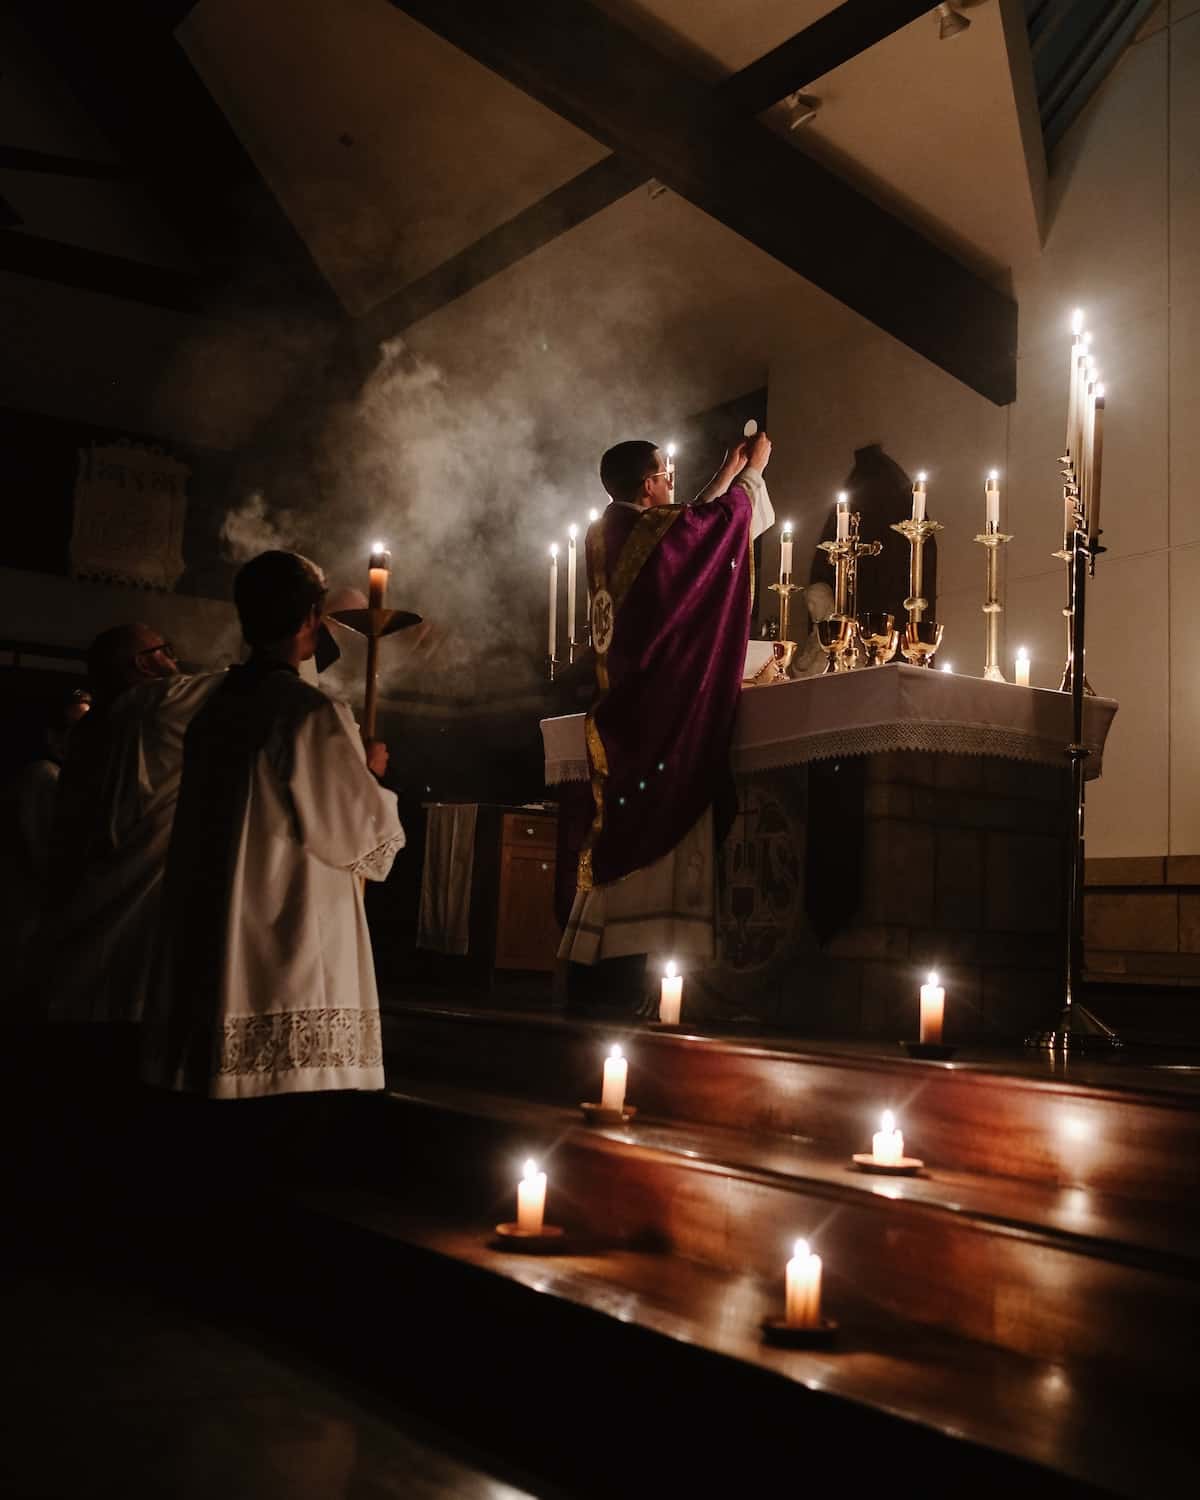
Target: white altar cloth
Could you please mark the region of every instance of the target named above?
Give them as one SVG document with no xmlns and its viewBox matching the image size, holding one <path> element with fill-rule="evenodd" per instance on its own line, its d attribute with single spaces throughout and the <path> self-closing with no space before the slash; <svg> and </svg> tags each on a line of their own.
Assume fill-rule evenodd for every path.
<svg viewBox="0 0 1200 1500">
<path fill-rule="evenodd" d="M 750 772 L 827 759 L 897 750 L 917 750 L 1001 758 L 1067 768 L 1072 719 L 1070 695 L 901 664 L 744 689 L 733 734 L 732 761 L 735 772 Z M 541 720 L 547 785 L 588 780 L 583 713 Z M 1091 752 L 1085 764 L 1088 779 L 1100 776 L 1104 744 L 1118 704 L 1112 700 L 1089 696 L 1085 703 L 1084 738 Z"/>
</svg>

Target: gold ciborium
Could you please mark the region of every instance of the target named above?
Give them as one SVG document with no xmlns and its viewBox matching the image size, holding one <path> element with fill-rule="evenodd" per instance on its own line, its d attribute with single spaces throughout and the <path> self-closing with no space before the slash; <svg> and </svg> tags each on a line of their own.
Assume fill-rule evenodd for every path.
<svg viewBox="0 0 1200 1500">
<path fill-rule="evenodd" d="M 868 666 L 878 666 L 890 662 L 895 655 L 899 644 L 899 633 L 895 626 L 894 615 L 884 612 L 869 612 L 858 616 L 859 638 L 866 650 Z"/>
<path fill-rule="evenodd" d="M 910 620 L 906 626 L 903 641 L 900 648 L 903 656 L 911 665 L 928 668 L 932 666 L 932 660 L 941 643 L 944 627 L 935 620 Z"/>
<path fill-rule="evenodd" d="M 852 670 L 857 653 L 858 631 L 857 621 L 850 617 L 836 615 L 816 623 L 817 632 L 820 645 L 827 655 L 827 664 L 823 675 Z"/>
</svg>

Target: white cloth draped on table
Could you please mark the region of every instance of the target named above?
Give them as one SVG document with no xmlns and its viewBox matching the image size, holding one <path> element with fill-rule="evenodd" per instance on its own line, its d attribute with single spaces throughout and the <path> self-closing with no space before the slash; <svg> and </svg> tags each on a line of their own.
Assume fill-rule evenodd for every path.
<svg viewBox="0 0 1200 1500">
<path fill-rule="evenodd" d="M 1065 767 L 1070 763 L 1065 749 L 1071 738 L 1070 695 L 898 664 L 743 690 L 735 727 L 732 754 L 734 771 L 742 773 L 847 756 L 899 750 L 921 750 L 962 755 L 982 755 Z M 582 713 L 541 721 L 547 785 L 589 779 Z M 1092 751 L 1085 765 L 1089 779 L 1100 775 L 1104 744 L 1117 707 L 1115 701 L 1090 696 L 1085 703 L 1085 740 Z"/>
<path fill-rule="evenodd" d="M 435 804 L 428 807 L 425 852 L 418 924 L 417 947 L 424 949 L 463 956 L 468 952 L 470 909 L 478 803 Z"/>
</svg>

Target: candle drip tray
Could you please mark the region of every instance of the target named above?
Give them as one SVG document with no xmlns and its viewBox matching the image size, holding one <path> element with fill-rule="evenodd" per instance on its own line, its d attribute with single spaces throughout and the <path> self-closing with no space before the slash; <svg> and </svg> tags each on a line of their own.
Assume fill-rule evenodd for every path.
<svg viewBox="0 0 1200 1500">
<path fill-rule="evenodd" d="M 915 1041 L 902 1041 L 901 1045 L 909 1056 L 917 1059 L 936 1060 L 946 1060 L 952 1057 L 957 1049 L 953 1046 Z"/>
<path fill-rule="evenodd" d="M 837 1321 L 823 1319 L 814 1326 L 801 1327 L 789 1325 L 784 1317 L 770 1317 L 763 1320 L 761 1330 L 765 1342 L 776 1346 L 799 1348 L 822 1348 L 830 1346 L 835 1340 L 838 1328 Z"/>
<path fill-rule="evenodd" d="M 905 1156 L 893 1164 L 879 1164 L 871 1153 L 857 1153 L 852 1158 L 853 1165 L 859 1170 L 883 1175 L 912 1176 L 920 1174 L 924 1168 L 924 1160 Z"/>
<path fill-rule="evenodd" d="M 636 1107 L 626 1106 L 619 1110 L 607 1108 L 601 1104 L 592 1102 L 581 1102 L 579 1107 L 587 1124 L 608 1126 L 619 1125 L 630 1122 L 637 1112 Z"/>
<path fill-rule="evenodd" d="M 495 1225 L 495 1239 L 490 1242 L 492 1246 L 509 1252 L 535 1254 L 560 1253 L 568 1247 L 564 1229 L 560 1226 L 544 1224 L 539 1232 L 532 1232 L 524 1229 L 514 1222 Z"/>
</svg>

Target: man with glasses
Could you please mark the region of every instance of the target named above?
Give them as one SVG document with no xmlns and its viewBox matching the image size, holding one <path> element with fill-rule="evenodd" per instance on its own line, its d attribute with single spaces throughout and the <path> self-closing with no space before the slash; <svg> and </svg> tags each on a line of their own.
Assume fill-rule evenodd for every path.
<svg viewBox="0 0 1200 1500">
<path fill-rule="evenodd" d="M 88 649 L 87 668 L 94 701 L 92 710 L 72 737 L 59 786 L 41 964 L 46 1011 L 55 1020 L 104 1024 L 123 1032 L 141 1017 L 149 980 L 152 943 L 182 764 L 184 734 L 191 719 L 220 680 L 220 674 L 182 675 L 173 649 L 162 633 L 142 622 L 115 626 L 99 634 Z"/>
<path fill-rule="evenodd" d="M 642 986 L 625 965 L 613 965 L 610 976 L 587 972 L 601 960 L 628 959 L 652 953 L 706 959 L 714 955 L 714 848 L 727 830 L 734 808 L 729 753 L 749 634 L 753 539 L 775 522 L 762 474 L 772 450 L 765 433 L 757 433 L 731 450 L 709 484 L 691 505 L 678 503 L 661 449 L 646 441 L 624 442 L 604 453 L 599 476 L 612 502 L 587 533 L 586 551 L 597 684 L 585 727 L 593 797 L 591 826 L 579 858 L 577 892 L 558 955 L 568 961 L 568 1003 L 573 1009 L 605 1006 L 607 989 L 640 1003 Z"/>
</svg>

